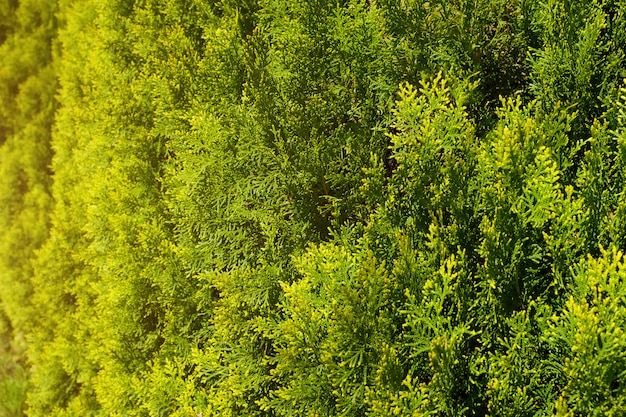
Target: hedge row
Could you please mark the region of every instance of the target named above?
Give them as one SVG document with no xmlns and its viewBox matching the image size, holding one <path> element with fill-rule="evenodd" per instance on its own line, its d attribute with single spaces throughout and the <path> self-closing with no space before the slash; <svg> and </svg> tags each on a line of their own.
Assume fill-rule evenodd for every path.
<svg viewBox="0 0 626 417">
<path fill-rule="evenodd" d="M 0 416 L 605 416 L 626 414 L 626 89 L 626 1 L 620 0 L 458 0 L 425 2 L 409 0 L 109 0 L 1 0 L 0 5 L 0 393 Z"/>
</svg>

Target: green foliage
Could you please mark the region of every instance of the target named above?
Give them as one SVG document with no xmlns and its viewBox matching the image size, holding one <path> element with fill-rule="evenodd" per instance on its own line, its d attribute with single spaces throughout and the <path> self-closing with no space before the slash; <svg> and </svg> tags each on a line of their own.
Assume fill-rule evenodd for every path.
<svg viewBox="0 0 626 417">
<path fill-rule="evenodd" d="M 411 86 L 401 87 L 399 100 L 394 111 L 395 117 L 394 128 L 398 133 L 391 136 L 391 147 L 397 166 L 390 181 L 386 209 L 392 215 L 398 217 L 398 222 L 419 236 L 428 233 L 430 224 L 434 224 L 450 233 L 450 241 L 446 242 L 453 250 L 460 244 L 469 250 L 475 243 L 472 237 L 472 206 L 466 203 L 472 198 L 469 179 L 474 175 L 477 143 L 473 127 L 463 106 L 463 102 L 472 86 L 459 85 L 453 92 L 439 74 L 432 82 L 423 82 L 419 91 Z"/>
<path fill-rule="evenodd" d="M 563 363 L 563 369 L 567 382 L 556 405 L 557 415 L 618 415 L 624 412 L 626 405 L 624 394 L 624 375 L 626 375 L 626 360 L 622 346 L 624 342 L 624 310 L 623 306 L 624 288 L 624 267 L 621 253 L 614 248 L 609 251 L 603 251 L 600 258 L 581 261 L 576 279 L 576 289 L 571 298 L 567 301 L 562 315 L 550 323 L 550 335 L 568 348 L 568 352 Z"/>
<path fill-rule="evenodd" d="M 275 337 L 277 348 L 275 373 L 284 385 L 272 393 L 275 398 L 264 405 L 269 409 L 276 410 L 279 415 L 291 416 L 304 415 L 362 415 L 366 409 L 365 398 L 366 390 L 376 375 L 386 342 L 394 332 L 393 290 L 395 286 L 384 265 L 377 265 L 372 253 L 366 248 L 358 249 L 354 255 L 339 247 L 330 244 L 311 249 L 297 263 L 303 278 L 290 285 L 284 284 L 285 298 L 282 308 L 286 317 L 278 324 Z"/>
<path fill-rule="evenodd" d="M 623 252 L 626 239 L 624 108 L 625 2 L 597 0 L 309 1 L 94 0 L 49 2 L 0 0 L 0 356 L 0 415 L 67 416 L 481 416 L 620 415 L 624 413 Z"/>
<path fill-rule="evenodd" d="M 610 108 L 610 100 L 615 98 L 618 85 L 625 75 L 623 61 L 625 56 L 624 45 L 620 31 L 624 24 L 624 6 L 622 2 L 604 1 L 587 1 L 565 2 L 557 0 L 544 2 L 538 9 L 536 19 L 543 45 L 532 54 L 531 63 L 533 70 L 531 77 L 531 90 L 545 109 L 551 109 L 560 102 L 574 108 L 579 113 L 573 127 L 573 132 L 577 139 L 586 139 L 592 121 Z"/>
<path fill-rule="evenodd" d="M 3 313 L 0 317 L 0 396 L 3 400 L 0 406 L 0 416 L 18 416 L 23 415 L 24 407 L 24 402 L 28 388 L 28 380 L 27 368 L 24 363 L 24 358 L 26 346 L 23 336 L 19 337 L 13 334 L 9 320 Z"/>
<path fill-rule="evenodd" d="M 19 2 L 5 1 L 0 4 L 0 59 L 3 63 L 0 72 L 0 203 L 0 279 L 0 399 L 0 416 L 24 416 L 26 394 L 29 389 L 30 368 L 27 364 L 27 351 L 34 320 L 39 313 L 32 299 L 36 252 L 47 239 L 51 206 L 50 191 L 51 180 L 49 166 L 51 157 L 50 140 L 55 104 L 56 77 L 49 45 L 53 41 L 55 29 L 54 18 L 56 3 L 41 5 L 29 1 Z"/>
</svg>

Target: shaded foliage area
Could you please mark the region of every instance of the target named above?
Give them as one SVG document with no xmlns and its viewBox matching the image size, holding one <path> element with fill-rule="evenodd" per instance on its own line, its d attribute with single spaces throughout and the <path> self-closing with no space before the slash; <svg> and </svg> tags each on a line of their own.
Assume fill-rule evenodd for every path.
<svg viewBox="0 0 626 417">
<path fill-rule="evenodd" d="M 622 1 L 500 0 L 409 1 L 141 0 L 34 2 L 0 1 L 1 106 L 0 111 L 0 254 L 0 398 L 7 398 L 0 415 L 66 416 L 444 416 L 619 415 L 625 412 L 624 265 L 626 206 L 624 199 L 626 96 L 624 88 L 626 4 Z"/>
</svg>

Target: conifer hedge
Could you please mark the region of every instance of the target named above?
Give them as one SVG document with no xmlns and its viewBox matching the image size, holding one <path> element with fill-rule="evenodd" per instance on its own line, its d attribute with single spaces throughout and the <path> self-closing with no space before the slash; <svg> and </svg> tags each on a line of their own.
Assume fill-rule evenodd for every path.
<svg viewBox="0 0 626 417">
<path fill-rule="evenodd" d="M 221 416 L 225 417 L 376 416 L 626 416 L 626 2 L 622 0 L 83 0 L 0 0 L 0 416 Z"/>
</svg>

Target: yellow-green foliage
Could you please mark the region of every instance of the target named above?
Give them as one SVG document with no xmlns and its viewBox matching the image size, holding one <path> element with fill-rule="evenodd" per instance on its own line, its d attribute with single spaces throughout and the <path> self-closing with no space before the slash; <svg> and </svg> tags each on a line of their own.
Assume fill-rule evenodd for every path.
<svg viewBox="0 0 626 417">
<path fill-rule="evenodd" d="M 550 320 L 548 334 L 568 350 L 562 366 L 566 384 L 556 404 L 557 415 L 567 416 L 582 415 L 598 416 L 619 415 L 626 411 L 625 379 L 626 373 L 626 356 L 622 347 L 626 340 L 624 329 L 626 318 L 623 302 L 625 297 L 624 288 L 626 273 L 623 262 L 623 253 L 614 247 L 608 251 L 603 250 L 598 260 L 590 257 L 578 265 L 574 294 L 566 301 L 564 312 Z"/>
<path fill-rule="evenodd" d="M 0 416 L 331 416 L 536 416 L 623 415 L 626 411 L 626 316 L 623 254 L 626 242 L 626 90 L 626 3 L 621 0 L 453 0 L 449 1 L 265 0 L 99 0 L 0 1 Z"/>
<path fill-rule="evenodd" d="M 0 416 L 18 416 L 23 414 L 25 397 L 28 389 L 28 368 L 26 364 L 26 348 L 36 324 L 38 306 L 32 301 L 35 253 L 48 237 L 51 204 L 50 193 L 51 126 L 55 107 L 56 76 L 52 62 L 52 51 L 50 47 L 55 35 L 54 15 L 57 5 L 53 2 L 43 5 L 33 1 L 16 2 L 4 1 L 0 4 L 0 60 L 2 64 L 0 70 L 0 233 L 0 360 Z"/>
</svg>

